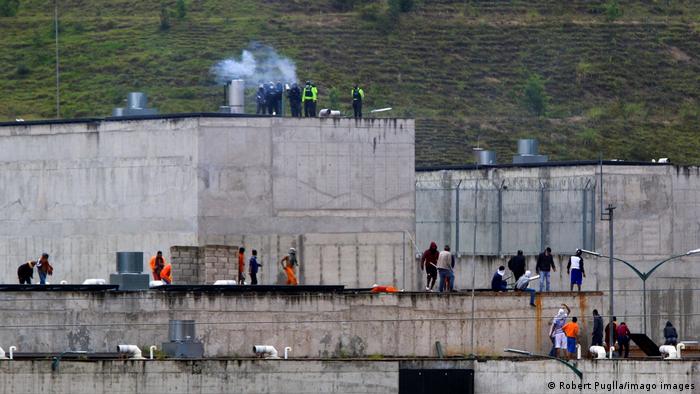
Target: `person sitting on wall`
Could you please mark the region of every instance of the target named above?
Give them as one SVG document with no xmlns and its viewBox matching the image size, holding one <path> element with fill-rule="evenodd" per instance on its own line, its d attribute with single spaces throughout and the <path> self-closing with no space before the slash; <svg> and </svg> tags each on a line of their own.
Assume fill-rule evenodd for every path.
<svg viewBox="0 0 700 394">
<path fill-rule="evenodd" d="M 20 265 L 17 272 L 18 274 L 19 284 L 31 284 L 31 280 L 33 277 L 34 267 L 37 263 L 34 261 L 29 261 L 24 264 Z"/>
<path fill-rule="evenodd" d="M 514 290 L 519 291 L 524 291 L 530 293 L 530 306 L 536 306 L 534 302 L 535 300 L 535 293 L 536 293 L 535 289 L 528 288 L 529 284 L 531 280 L 531 271 L 527 270 L 524 274 L 516 283 Z"/>
<path fill-rule="evenodd" d="M 507 291 L 507 283 L 505 279 L 504 281 L 505 268 L 504 266 L 500 266 L 493 276 L 491 284 L 491 289 L 495 291 Z"/>
<path fill-rule="evenodd" d="M 149 264 L 151 269 L 154 281 L 161 280 L 161 274 L 162 269 L 166 266 L 167 262 L 163 256 L 162 251 L 158 251 L 156 256 L 151 257 Z"/>
</svg>

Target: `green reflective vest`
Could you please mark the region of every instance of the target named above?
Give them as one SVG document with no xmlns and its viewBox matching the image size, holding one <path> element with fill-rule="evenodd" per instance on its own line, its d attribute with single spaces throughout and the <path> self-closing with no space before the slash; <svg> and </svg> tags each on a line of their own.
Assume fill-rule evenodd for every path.
<svg viewBox="0 0 700 394">
<path fill-rule="evenodd" d="M 358 87 L 358 89 L 354 89 L 354 87 L 351 91 L 351 95 L 353 100 L 362 100 L 364 97 L 364 93 L 363 89 Z"/>
</svg>

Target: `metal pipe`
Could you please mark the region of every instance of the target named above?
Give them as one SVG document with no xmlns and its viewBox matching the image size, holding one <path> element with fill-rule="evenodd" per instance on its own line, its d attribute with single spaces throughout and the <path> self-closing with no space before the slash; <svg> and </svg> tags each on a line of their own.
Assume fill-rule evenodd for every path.
<svg viewBox="0 0 700 394">
<path fill-rule="evenodd" d="M 288 355 L 292 350 L 292 348 L 290 347 L 285 347 L 284 350 L 284 359 L 288 359 Z"/>
<path fill-rule="evenodd" d="M 140 349 L 135 345 L 118 345 L 117 347 L 117 351 L 118 353 L 127 354 L 129 359 L 145 359 L 142 355 L 142 353 Z"/>
<path fill-rule="evenodd" d="M 471 332 L 470 339 L 471 345 L 470 347 L 472 356 L 476 354 L 474 353 L 475 347 L 474 341 L 475 323 L 475 288 L 476 264 L 476 245 L 477 233 L 478 211 L 478 201 L 479 181 L 477 177 L 475 184 L 474 203 L 474 215 L 473 238 L 473 243 L 472 256 L 473 260 L 472 265 L 472 273 L 471 296 Z"/>
<path fill-rule="evenodd" d="M 150 359 L 153 360 L 154 358 L 154 350 L 158 349 L 156 345 L 151 345 L 149 349 L 150 355 Z"/>
<path fill-rule="evenodd" d="M 254 345 L 253 348 L 254 353 L 260 355 L 265 356 L 265 358 L 272 359 L 278 359 L 278 353 L 276 349 L 272 346 L 266 345 Z"/>
<path fill-rule="evenodd" d="M 614 294 L 613 296 L 614 288 L 614 263 L 613 265 L 614 257 L 613 259 L 614 251 L 614 209 L 616 208 L 609 204 L 608 209 L 609 231 L 609 246 L 610 250 L 609 265 L 609 315 L 611 320 L 614 315 Z M 609 337 L 611 341 L 614 337 L 614 329 L 613 324 L 609 324 L 610 327 L 609 332 Z"/>
<path fill-rule="evenodd" d="M 502 205 L 503 207 L 502 194 L 505 181 L 504 179 L 498 189 L 498 246 L 497 255 L 500 256 L 502 255 Z"/>
<path fill-rule="evenodd" d="M 455 242 L 454 247 L 455 253 L 459 256 L 460 229 L 460 221 L 459 214 L 460 204 L 459 206 L 460 200 L 459 198 L 460 194 L 460 188 L 462 181 L 461 178 L 456 186 L 455 207 Z"/>
</svg>

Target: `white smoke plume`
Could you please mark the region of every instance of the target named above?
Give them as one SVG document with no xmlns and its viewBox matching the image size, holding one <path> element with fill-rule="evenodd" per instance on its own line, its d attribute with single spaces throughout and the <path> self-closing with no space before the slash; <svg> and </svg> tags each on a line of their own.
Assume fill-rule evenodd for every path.
<svg viewBox="0 0 700 394">
<path fill-rule="evenodd" d="M 278 54 L 272 47 L 262 44 L 253 42 L 243 51 L 238 59 L 232 57 L 217 62 L 211 69 L 218 84 L 224 84 L 233 79 L 244 79 L 247 86 L 256 86 L 261 83 L 282 81 L 284 83 L 289 83 L 298 82 L 296 71 L 296 66 L 293 60 Z"/>
</svg>

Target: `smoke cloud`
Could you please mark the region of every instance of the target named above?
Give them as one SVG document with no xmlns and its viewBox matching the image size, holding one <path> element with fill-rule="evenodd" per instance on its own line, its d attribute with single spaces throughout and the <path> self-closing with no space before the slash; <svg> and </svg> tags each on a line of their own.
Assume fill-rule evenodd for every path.
<svg viewBox="0 0 700 394">
<path fill-rule="evenodd" d="M 222 85 L 233 79 L 244 79 L 247 86 L 255 86 L 262 83 L 282 81 L 284 83 L 289 83 L 298 82 L 295 63 L 291 59 L 279 55 L 272 47 L 262 44 L 253 42 L 243 51 L 238 59 L 234 58 L 229 58 L 219 61 L 211 68 L 211 72 L 215 75 L 216 82 Z"/>
</svg>

